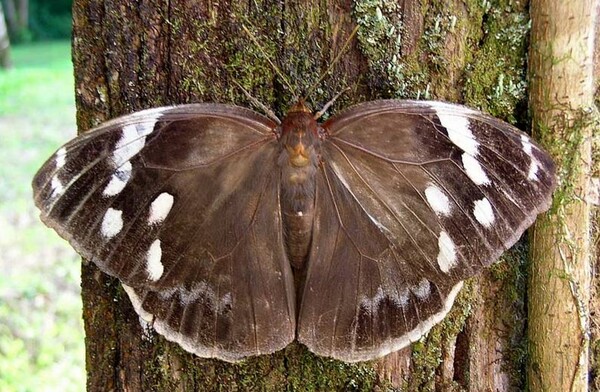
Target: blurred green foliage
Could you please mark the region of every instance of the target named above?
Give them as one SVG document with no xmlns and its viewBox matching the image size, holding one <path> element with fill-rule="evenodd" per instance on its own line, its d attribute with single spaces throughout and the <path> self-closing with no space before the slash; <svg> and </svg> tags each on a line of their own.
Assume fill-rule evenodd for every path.
<svg viewBox="0 0 600 392">
<path fill-rule="evenodd" d="M 31 32 L 33 40 L 60 39 L 69 38 L 71 34 L 72 13 L 71 12 L 72 0 L 30 0 L 30 6 L 29 29 Z"/>
<path fill-rule="evenodd" d="M 30 184 L 35 172 L 54 151 L 76 133 L 73 78 L 69 40 L 23 44 L 12 48 L 14 68 L 0 71 L 0 392 L 39 392 L 50 391 L 73 392 L 85 390 L 84 343 L 79 283 L 80 259 L 68 245 L 38 220 L 38 212 L 34 206 Z"/>
<path fill-rule="evenodd" d="M 28 25 L 26 29 L 17 31 L 9 30 L 10 42 L 14 44 L 54 39 L 69 39 L 71 34 L 72 14 L 72 0 L 29 0 L 29 12 Z M 14 1 L 12 0 L 1 0 L 5 4 L 6 1 Z"/>
</svg>

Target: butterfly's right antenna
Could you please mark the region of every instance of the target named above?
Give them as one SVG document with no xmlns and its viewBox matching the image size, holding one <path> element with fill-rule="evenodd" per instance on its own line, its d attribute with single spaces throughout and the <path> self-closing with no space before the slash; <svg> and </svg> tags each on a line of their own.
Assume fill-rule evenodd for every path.
<svg viewBox="0 0 600 392">
<path fill-rule="evenodd" d="M 353 30 L 335 58 L 330 64 L 326 71 L 322 74 L 318 80 L 311 85 L 307 91 L 306 96 L 309 96 L 312 91 L 331 71 L 333 67 L 339 60 L 344 53 L 350 42 L 356 34 L 359 28 L 358 24 Z M 335 97 L 338 98 L 340 94 Z"/>
<path fill-rule="evenodd" d="M 330 106 L 332 106 L 335 101 L 343 94 L 350 90 L 350 87 L 347 87 L 338 93 L 323 106 L 322 109 L 315 113 L 313 119 L 317 120 L 322 116 L 323 116 Z"/>
<path fill-rule="evenodd" d="M 242 27 L 246 33 L 254 43 L 259 49 L 264 57 L 268 62 L 274 70 L 283 81 L 286 86 L 295 97 L 296 99 L 300 96 L 292 86 L 288 80 L 283 74 L 277 66 L 272 62 L 270 58 L 265 52 L 262 46 L 258 42 L 252 33 L 247 29 L 245 25 L 242 25 Z"/>
</svg>

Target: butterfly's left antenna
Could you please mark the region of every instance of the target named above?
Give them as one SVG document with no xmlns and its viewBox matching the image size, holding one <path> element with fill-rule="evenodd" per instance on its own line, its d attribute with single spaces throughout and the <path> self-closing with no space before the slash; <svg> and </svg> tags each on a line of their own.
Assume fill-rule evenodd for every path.
<svg viewBox="0 0 600 392">
<path fill-rule="evenodd" d="M 265 58 L 278 75 L 283 81 L 293 95 L 297 98 L 300 96 L 287 79 L 276 65 L 272 62 L 270 58 L 265 52 L 262 46 L 258 42 L 252 33 L 247 29 L 245 25 L 242 25 L 242 27 L 246 33 L 254 43 L 259 49 Z"/>
<path fill-rule="evenodd" d="M 242 86 L 237 81 L 233 80 L 233 82 L 255 106 L 259 108 L 270 118 L 275 121 L 277 125 L 281 124 L 281 120 L 277 117 L 275 113 L 265 105 L 253 96 Z"/>
</svg>

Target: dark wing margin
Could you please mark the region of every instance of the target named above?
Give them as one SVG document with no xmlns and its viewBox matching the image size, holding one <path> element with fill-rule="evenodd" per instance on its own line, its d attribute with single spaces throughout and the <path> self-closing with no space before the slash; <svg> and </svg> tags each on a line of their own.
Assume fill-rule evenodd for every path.
<svg viewBox="0 0 600 392">
<path fill-rule="evenodd" d="M 43 221 L 63 236 L 85 258 L 94 262 L 105 272 L 120 279 L 138 314 L 151 323 L 159 333 L 199 356 L 236 361 L 248 356 L 275 352 L 287 346 L 295 337 L 295 303 L 293 281 L 284 246 L 281 225 L 279 205 L 279 177 L 275 168 L 277 146 L 271 121 L 247 109 L 217 104 L 194 104 L 143 111 L 111 121 L 70 141 L 47 161 L 34 178 L 34 197 Z"/>
<path fill-rule="evenodd" d="M 313 352 L 350 362 L 373 359 L 406 346 L 426 332 L 448 312 L 463 281 L 496 260 L 506 249 L 514 244 L 539 213 L 548 209 L 556 183 L 553 160 L 526 135 L 510 125 L 465 107 L 437 102 L 399 101 L 376 101 L 356 106 L 324 123 L 328 136 L 323 145 L 323 161 L 317 184 L 317 204 L 313 242 L 298 321 L 299 339 Z"/>
</svg>

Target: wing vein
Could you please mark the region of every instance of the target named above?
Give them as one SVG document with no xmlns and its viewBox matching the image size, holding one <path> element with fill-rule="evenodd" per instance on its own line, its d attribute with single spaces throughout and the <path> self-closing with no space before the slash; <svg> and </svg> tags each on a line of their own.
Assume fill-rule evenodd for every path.
<svg viewBox="0 0 600 392">
<path fill-rule="evenodd" d="M 410 240 L 413 244 L 419 251 L 427 262 L 432 265 L 432 260 L 426 255 L 403 223 L 399 216 L 396 215 L 391 207 L 385 201 L 380 198 L 370 185 L 358 171 L 354 165 L 342 149 L 334 143 L 331 143 L 340 153 L 344 158 L 361 181 L 367 188 L 371 193 L 373 198 L 379 201 L 383 205 L 384 205 L 389 214 L 394 217 L 395 221 L 400 225 L 407 235 Z M 367 213 L 364 209 L 360 202 L 354 194 L 350 189 L 346 188 L 351 195 L 364 212 Z M 387 236 L 389 242 L 391 242 Z"/>
</svg>

